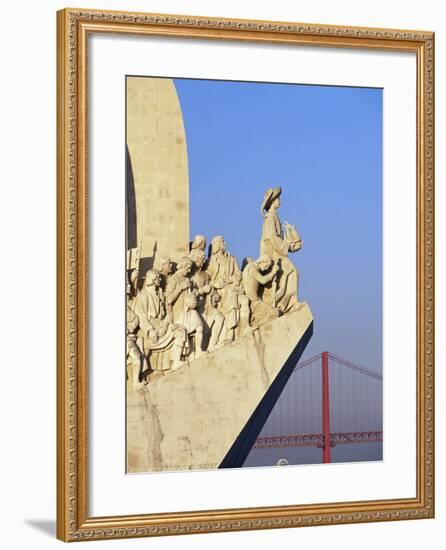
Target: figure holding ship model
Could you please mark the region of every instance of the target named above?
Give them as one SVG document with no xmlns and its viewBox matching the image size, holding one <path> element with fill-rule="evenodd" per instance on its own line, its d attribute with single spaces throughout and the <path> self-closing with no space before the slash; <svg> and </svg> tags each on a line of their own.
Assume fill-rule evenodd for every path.
<svg viewBox="0 0 446 550">
<path fill-rule="evenodd" d="M 269 188 L 265 193 L 261 209 L 261 214 L 264 219 L 260 247 L 260 254 L 270 256 L 279 269 L 277 276 L 272 282 L 270 286 L 264 288 L 263 300 L 278 308 L 282 314 L 296 309 L 298 305 L 298 279 L 299 275 L 297 269 L 288 257 L 289 252 L 295 253 L 302 248 L 302 241 L 294 226 L 286 222 L 282 225 L 277 212 L 280 206 L 280 199 L 282 188 Z"/>
</svg>

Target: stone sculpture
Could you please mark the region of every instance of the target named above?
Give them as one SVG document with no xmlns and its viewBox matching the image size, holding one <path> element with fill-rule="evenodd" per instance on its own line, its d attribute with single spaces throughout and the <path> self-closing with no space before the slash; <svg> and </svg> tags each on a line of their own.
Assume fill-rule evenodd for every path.
<svg viewBox="0 0 446 550">
<path fill-rule="evenodd" d="M 250 256 L 244 258 L 241 271 L 234 256 L 227 251 L 225 239 L 221 234 L 213 237 L 206 258 L 206 236 L 197 234 L 189 244 L 189 256 L 183 256 L 174 262 L 167 256 L 154 257 L 157 268 L 147 271 L 141 291 L 135 284 L 139 277 L 139 263 L 133 271 L 128 271 L 127 343 L 128 385 L 137 390 L 149 372 L 174 370 L 185 365 L 192 360 L 232 342 L 280 316 L 297 309 L 299 304 L 297 295 L 298 273 L 287 254 L 301 250 L 302 242 L 294 226 L 286 222 L 282 225 L 277 212 L 280 206 L 281 188 L 273 188 L 265 192 L 261 210 L 263 218 L 262 235 L 260 245 L 260 256 L 256 261 Z"/>
<path fill-rule="evenodd" d="M 232 279 L 235 274 L 240 272 L 236 259 L 226 250 L 226 243 L 223 236 L 219 235 L 214 237 L 211 242 L 209 258 L 209 262 L 207 270 L 215 288 L 224 291 Z M 222 292 L 223 296 L 226 293 Z"/>
<path fill-rule="evenodd" d="M 169 313 L 174 320 L 179 318 L 184 309 L 184 297 L 187 291 L 191 291 L 193 285 L 190 277 L 193 265 L 191 258 L 183 257 L 178 260 L 176 272 L 171 275 L 168 281 L 165 293 Z"/>
<path fill-rule="evenodd" d="M 140 247 L 128 250 L 127 255 L 127 297 L 130 302 L 135 298 L 139 291 L 140 260 Z"/>
<path fill-rule="evenodd" d="M 160 282 L 161 280 L 160 287 L 164 293 L 167 286 L 168 277 L 169 278 L 173 271 L 173 267 L 172 262 L 170 258 L 166 256 L 161 256 L 158 261 L 158 270 L 160 274 Z"/>
<path fill-rule="evenodd" d="M 197 310 L 198 303 L 197 296 L 197 292 L 191 279 L 193 262 L 189 257 L 183 257 L 178 262 L 177 267 L 177 271 L 169 278 L 166 290 L 166 295 L 167 303 L 170 308 L 173 321 L 180 324 L 185 327 L 189 338 L 193 334 L 195 338 L 195 353 L 199 355 L 203 352 L 204 323 Z"/>
<path fill-rule="evenodd" d="M 226 249 L 226 243 L 223 236 L 219 235 L 213 238 L 211 242 L 210 251 L 207 270 L 210 276 L 212 286 L 219 294 L 221 298 L 221 303 L 220 308 L 225 318 L 226 327 L 229 323 L 233 323 L 234 316 L 233 307 L 233 299 L 230 304 L 230 298 L 231 286 L 235 279 L 239 278 L 240 272 L 236 259 Z"/>
<path fill-rule="evenodd" d="M 191 278 L 194 286 L 193 287 L 195 292 L 199 297 L 198 304 L 198 310 L 203 316 L 206 308 L 206 298 L 210 293 L 212 289 L 210 282 L 210 274 L 205 270 L 206 256 L 204 251 L 198 248 L 196 248 L 191 250 L 190 257 L 193 263 L 193 272 Z"/>
<path fill-rule="evenodd" d="M 139 326 L 139 321 L 137 316 L 130 306 L 127 306 L 127 376 L 129 392 L 131 392 L 143 387 L 142 379 L 148 374 L 148 367 L 146 359 L 136 342 L 137 338 L 137 333 Z"/>
<path fill-rule="evenodd" d="M 298 271 L 288 257 L 288 253 L 298 251 L 302 246 L 302 242 L 294 227 L 286 222 L 283 228 L 277 212 L 280 206 L 281 187 L 268 189 L 265 193 L 261 209 L 263 219 L 262 236 L 260 246 L 260 254 L 270 256 L 279 269 L 277 276 L 265 290 L 263 299 L 284 313 L 297 309 L 298 303 Z"/>
<path fill-rule="evenodd" d="M 249 322 L 249 298 L 245 295 L 242 283 L 242 272 L 236 271 L 227 286 L 226 320 L 226 341 L 229 342 L 233 341 L 236 337 L 236 332 L 240 325 L 239 334 L 242 330 L 241 329 L 246 329 L 246 322 L 242 322 L 242 320 Z"/>
<path fill-rule="evenodd" d="M 217 349 L 223 344 L 222 337 L 223 327 L 225 319 L 223 314 L 219 309 L 219 305 L 221 301 L 221 296 L 213 289 L 208 297 L 208 301 L 206 309 L 206 322 L 208 329 L 208 351 L 213 351 Z"/>
<path fill-rule="evenodd" d="M 278 317 L 281 311 L 262 299 L 264 287 L 269 283 L 273 281 L 279 270 L 278 264 L 273 264 L 273 260 L 267 255 L 263 255 L 258 259 L 247 264 L 243 272 L 243 288 L 250 302 L 250 308 L 251 312 L 250 321 L 251 326 L 257 327 L 270 321 Z"/>
<path fill-rule="evenodd" d="M 178 323 L 186 329 L 187 335 L 186 353 L 189 357 L 192 353 L 194 358 L 199 356 L 206 352 L 203 350 L 204 324 L 197 310 L 198 301 L 195 293 L 187 291 L 184 295 L 184 308 L 178 319 Z"/>
<path fill-rule="evenodd" d="M 193 240 L 190 244 L 190 250 L 192 251 L 198 249 L 198 250 L 202 250 L 204 252 L 206 249 L 206 242 L 207 244 L 206 237 L 203 235 L 196 235 Z"/>
<path fill-rule="evenodd" d="M 159 272 L 155 270 L 149 270 L 146 275 L 143 288 L 139 293 L 134 303 L 133 309 L 138 318 L 140 327 L 138 343 L 149 361 L 150 367 L 154 371 L 158 370 L 163 371 L 177 368 L 183 365 L 188 340 L 186 327 L 173 323 L 171 316 L 167 313 L 164 297 L 160 291 L 161 278 Z M 168 349 L 170 353 L 166 354 Z"/>
<path fill-rule="evenodd" d="M 206 256 L 203 248 L 191 248 L 190 257 L 194 264 L 194 270 L 191 279 L 194 284 L 193 290 L 197 296 L 198 303 L 197 310 L 204 320 L 205 336 L 209 351 L 215 349 L 219 343 L 225 319 L 223 313 L 218 309 L 218 305 L 221 300 L 220 296 L 211 284 L 211 279 L 209 274 L 206 270 Z"/>
</svg>

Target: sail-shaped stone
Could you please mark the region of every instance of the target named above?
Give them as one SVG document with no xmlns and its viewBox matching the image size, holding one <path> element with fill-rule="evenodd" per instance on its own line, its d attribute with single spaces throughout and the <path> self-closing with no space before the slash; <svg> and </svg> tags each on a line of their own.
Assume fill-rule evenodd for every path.
<svg viewBox="0 0 446 550">
<path fill-rule="evenodd" d="M 127 117 L 126 138 L 129 155 L 127 177 L 133 179 L 136 208 L 136 219 L 128 221 L 136 224 L 136 244 L 141 247 L 140 258 L 143 272 L 153 267 L 154 257 L 167 256 L 173 258 L 178 258 L 188 253 L 189 236 L 189 194 L 188 163 L 186 139 L 181 108 L 173 80 L 166 78 L 127 77 Z"/>
</svg>

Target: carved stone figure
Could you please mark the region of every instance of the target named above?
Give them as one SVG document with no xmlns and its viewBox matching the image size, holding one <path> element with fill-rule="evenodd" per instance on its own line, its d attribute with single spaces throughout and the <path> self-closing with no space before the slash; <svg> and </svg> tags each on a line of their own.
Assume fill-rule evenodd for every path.
<svg viewBox="0 0 446 550">
<path fill-rule="evenodd" d="M 184 298 L 187 291 L 192 291 L 193 284 L 190 277 L 192 273 L 193 263 L 189 257 L 183 257 L 178 260 L 176 272 L 169 277 L 165 292 L 166 301 L 169 314 L 174 322 L 178 322 L 180 316 L 184 310 Z"/>
<path fill-rule="evenodd" d="M 238 327 L 238 335 L 243 336 L 250 331 L 250 302 L 248 297 L 244 294 L 239 296 L 240 311 L 240 315 Z"/>
<path fill-rule="evenodd" d="M 171 312 L 172 317 L 175 323 L 179 323 L 186 328 L 188 335 L 194 334 L 195 338 L 195 353 L 199 354 L 203 352 L 204 323 L 197 310 L 198 301 L 196 296 L 197 292 L 191 279 L 193 264 L 192 260 L 187 257 L 182 257 L 177 264 L 177 271 L 169 278 L 166 290 L 166 300 Z M 195 307 L 191 306 L 195 301 Z M 189 297 L 191 294 L 194 298 Z"/>
<path fill-rule="evenodd" d="M 226 243 L 223 236 L 214 236 L 211 242 L 210 251 L 210 256 L 207 269 L 211 279 L 211 285 L 217 290 L 221 297 L 221 303 L 220 308 L 225 317 L 227 325 L 227 315 L 232 307 L 229 306 L 229 288 L 235 277 L 238 277 L 240 270 L 236 260 L 226 249 Z"/>
<path fill-rule="evenodd" d="M 226 243 L 223 236 L 215 236 L 212 240 L 210 250 L 209 264 L 207 270 L 211 278 L 211 281 L 214 287 L 218 289 L 224 289 L 236 273 L 240 271 L 236 260 L 230 253 L 226 251 Z"/>
<path fill-rule="evenodd" d="M 204 250 L 197 248 L 191 250 L 190 257 L 193 263 L 193 272 L 191 278 L 194 290 L 198 297 L 198 306 L 197 308 L 200 314 L 204 315 L 206 306 L 206 297 L 211 292 L 212 288 L 210 284 L 210 276 L 205 269 L 206 258 Z"/>
<path fill-rule="evenodd" d="M 280 313 L 278 309 L 262 299 L 263 291 L 264 287 L 274 279 L 279 269 L 278 265 L 273 263 L 272 259 L 267 255 L 263 255 L 255 261 L 250 262 L 244 269 L 242 279 L 244 291 L 250 302 L 250 307 L 251 311 L 250 322 L 251 326 L 255 328 L 272 320 L 278 317 Z"/>
<path fill-rule="evenodd" d="M 285 235 L 277 211 L 280 206 L 281 187 L 272 189 L 268 189 L 265 193 L 261 209 L 263 219 L 262 236 L 260 246 L 260 254 L 270 256 L 279 267 L 279 271 L 277 277 L 264 291 L 263 299 L 279 309 L 283 313 L 296 309 L 298 305 L 298 271 L 288 257 L 288 253 L 297 251 L 302 247 L 302 242 L 293 226 L 285 222 Z"/>
<path fill-rule="evenodd" d="M 130 272 L 129 277 L 129 281 L 131 290 L 130 299 L 134 299 L 138 293 L 139 291 L 139 267 L 136 268 Z"/>
<path fill-rule="evenodd" d="M 191 251 L 196 250 L 201 250 L 204 252 L 206 248 L 206 237 L 203 235 L 196 235 L 193 240 L 190 244 L 190 249 Z"/>
<path fill-rule="evenodd" d="M 219 309 L 219 305 L 221 301 L 221 297 L 218 292 L 213 289 L 208 297 L 205 317 L 209 332 L 208 351 L 214 351 L 223 345 L 222 337 L 223 327 L 225 319 L 223 314 Z"/>
<path fill-rule="evenodd" d="M 173 271 L 173 266 L 172 262 L 170 258 L 166 256 L 161 256 L 158 260 L 158 266 L 159 266 L 158 270 L 160 274 L 161 282 L 160 287 L 164 293 L 167 286 L 168 277 L 169 278 Z"/>
<path fill-rule="evenodd" d="M 190 256 L 194 264 L 194 271 L 191 279 L 194 285 L 193 288 L 198 300 L 197 310 L 204 321 L 205 334 L 204 346 L 211 350 L 215 349 L 220 342 L 220 337 L 225 319 L 223 313 L 218 309 L 218 305 L 221 300 L 221 298 L 210 283 L 210 276 L 205 269 L 206 258 L 203 250 L 196 248 L 191 251 Z"/>
<path fill-rule="evenodd" d="M 254 258 L 249 256 L 243 259 L 241 269 L 243 271 L 247 265 L 253 261 L 254 261 Z"/>
<path fill-rule="evenodd" d="M 220 235 L 213 237 L 209 249 L 209 256 L 206 260 L 206 236 L 197 234 L 189 244 L 190 255 L 181 257 L 176 264 L 176 271 L 170 258 L 166 256 L 157 257 L 155 265 L 160 269 L 153 269 L 147 272 L 142 290 L 138 290 L 139 270 L 139 249 L 131 250 L 132 270 L 127 267 L 128 285 L 127 355 L 129 386 L 137 388 L 149 370 L 167 370 L 188 364 L 188 358 L 194 358 L 232 342 L 251 331 L 283 314 L 294 310 L 299 305 L 297 295 L 298 272 L 288 257 L 289 253 L 298 251 L 302 246 L 302 242 L 294 226 L 286 222 L 282 225 L 277 212 L 280 206 L 281 187 L 266 190 L 261 210 L 263 221 L 260 257 L 256 260 L 249 256 L 244 259 L 241 271 L 235 258 L 227 251 L 224 237 Z"/>
<path fill-rule="evenodd" d="M 167 313 L 163 295 L 160 288 L 161 280 L 159 272 L 155 270 L 149 270 L 146 275 L 143 288 L 138 295 L 134 303 L 134 311 L 138 317 L 140 329 L 139 338 L 140 347 L 148 358 L 152 370 L 166 370 L 178 368 L 183 365 L 187 342 L 187 332 L 184 326 L 173 323 Z M 166 353 L 169 349 L 171 353 Z"/>
<path fill-rule="evenodd" d="M 127 294 L 128 300 L 131 302 L 135 298 L 139 291 L 139 287 L 140 263 L 140 247 L 136 247 L 127 251 L 127 284 L 128 282 Z"/>
<path fill-rule="evenodd" d="M 179 324 L 185 328 L 188 336 L 186 354 L 188 357 L 193 352 L 194 357 L 198 357 L 204 353 L 203 347 L 204 329 L 204 324 L 197 310 L 198 301 L 196 296 L 193 292 L 187 291 L 184 296 L 184 309 L 179 318 Z"/>
<path fill-rule="evenodd" d="M 135 391 L 144 386 L 142 379 L 147 375 L 148 367 L 146 360 L 143 354 L 136 343 L 137 337 L 137 333 L 139 326 L 139 321 L 137 316 L 128 304 L 127 306 L 127 344 L 126 348 L 127 370 L 127 383 L 129 392 Z"/>
<path fill-rule="evenodd" d="M 235 333 L 240 323 L 242 314 L 243 311 L 243 317 L 246 321 L 246 312 L 248 312 L 248 324 L 249 322 L 249 300 L 245 295 L 242 283 L 242 272 L 236 272 L 233 276 L 227 287 L 226 316 L 226 341 L 230 342 L 234 340 L 238 334 Z M 244 328 L 246 328 L 246 323 L 244 323 Z"/>
</svg>

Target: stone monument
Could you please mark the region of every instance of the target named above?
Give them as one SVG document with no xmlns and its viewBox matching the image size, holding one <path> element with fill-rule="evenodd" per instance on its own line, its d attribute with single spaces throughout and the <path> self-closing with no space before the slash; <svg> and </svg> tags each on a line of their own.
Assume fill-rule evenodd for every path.
<svg viewBox="0 0 446 550">
<path fill-rule="evenodd" d="M 181 112 L 173 84 L 169 79 L 127 78 L 128 105 L 127 136 L 136 200 L 137 249 L 129 249 L 127 267 L 127 472 L 144 472 L 241 466 L 312 334 L 313 319 L 308 305 L 298 301 L 298 272 L 288 255 L 301 249 L 303 243 L 293 225 L 281 222 L 278 214 L 282 188 L 266 189 L 261 208 L 263 221 L 259 259 L 245 258 L 241 270 L 235 257 L 229 252 L 223 235 L 212 236 L 207 252 L 208 236 L 200 234 L 191 239 L 189 233 L 187 154 Z"/>
</svg>

